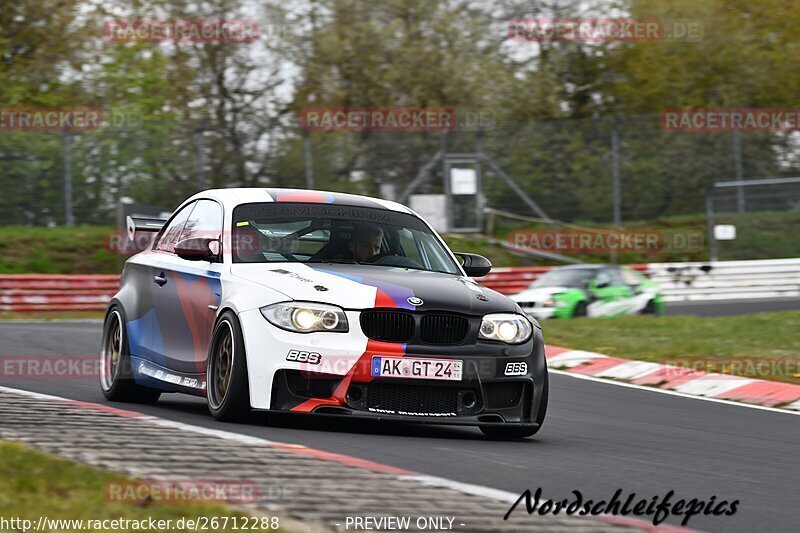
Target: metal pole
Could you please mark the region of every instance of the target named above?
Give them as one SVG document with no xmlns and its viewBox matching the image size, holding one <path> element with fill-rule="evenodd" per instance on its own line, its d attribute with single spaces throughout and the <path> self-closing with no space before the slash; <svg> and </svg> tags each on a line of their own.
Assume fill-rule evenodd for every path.
<svg viewBox="0 0 800 533">
<path fill-rule="evenodd" d="M 538 217 L 542 218 L 545 222 L 550 223 L 554 222 L 522 189 L 512 178 L 498 167 L 490 157 L 483 153 L 480 153 L 480 158 L 485 161 L 493 171 L 505 181 L 508 185 Z"/>
<path fill-rule="evenodd" d="M 66 226 L 74 226 L 73 203 L 71 157 L 71 138 L 69 132 L 65 130 L 62 133 L 62 141 L 64 164 L 64 191 L 65 213 L 65 222 Z"/>
<path fill-rule="evenodd" d="M 204 117 L 200 122 L 200 124 L 196 132 L 197 169 L 198 189 L 201 191 L 206 189 L 205 167 L 204 154 L 204 133 L 207 126 L 208 118 Z"/>
<path fill-rule="evenodd" d="M 620 171 L 619 148 L 618 116 L 614 115 L 613 122 L 611 139 L 612 157 L 612 184 L 613 206 L 613 223 L 616 227 L 621 225 L 621 180 Z"/>
<path fill-rule="evenodd" d="M 397 200 L 400 203 L 405 203 L 410 195 L 416 190 L 416 188 L 426 180 L 430 172 L 443 155 L 442 151 L 440 149 L 433 157 L 430 161 L 423 165 L 417 175 L 401 194 Z"/>
<path fill-rule="evenodd" d="M 314 188 L 314 181 L 312 163 L 311 147 L 309 133 L 308 131 L 304 131 L 303 136 L 304 165 L 305 171 L 305 187 L 310 190 Z"/>
<path fill-rule="evenodd" d="M 709 253 L 709 261 L 718 261 L 717 254 L 716 242 L 714 234 L 714 225 L 715 227 L 714 217 L 713 196 L 714 188 L 713 186 L 707 190 L 705 201 L 706 207 L 707 229 L 707 237 Z"/>
<path fill-rule="evenodd" d="M 451 183 L 449 173 L 449 166 L 447 158 L 447 130 L 441 132 L 441 146 L 440 151 L 443 155 L 442 160 L 442 169 L 444 181 L 444 189 L 446 197 L 446 223 L 447 231 L 451 230 L 453 226 L 453 211 L 452 200 Z"/>
<path fill-rule="evenodd" d="M 741 136 L 740 131 L 737 130 L 733 132 L 733 150 L 735 170 L 735 176 L 737 181 L 741 181 L 743 178 L 742 155 L 741 148 Z M 742 214 L 746 209 L 745 202 L 745 196 L 744 189 L 740 184 L 737 188 L 737 211 Z"/>
</svg>

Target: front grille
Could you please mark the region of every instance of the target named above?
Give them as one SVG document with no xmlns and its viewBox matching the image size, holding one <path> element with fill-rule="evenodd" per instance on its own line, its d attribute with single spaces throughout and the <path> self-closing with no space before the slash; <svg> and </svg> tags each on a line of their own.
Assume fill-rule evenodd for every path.
<svg viewBox="0 0 800 533">
<path fill-rule="evenodd" d="M 370 339 L 389 342 L 408 342 L 413 336 L 415 324 L 413 316 L 407 313 L 374 311 L 362 313 L 360 319 L 361 328 L 366 336 Z"/>
<path fill-rule="evenodd" d="M 421 337 L 423 342 L 430 344 L 457 344 L 463 341 L 467 335 L 469 330 L 469 322 L 467 318 L 451 315 L 427 315 L 422 318 L 421 325 Z"/>
<path fill-rule="evenodd" d="M 370 383 L 367 387 L 365 404 L 367 408 L 384 410 L 396 413 L 429 414 L 456 414 L 458 407 L 458 390 L 454 388 L 433 386 L 405 385 Z"/>
</svg>

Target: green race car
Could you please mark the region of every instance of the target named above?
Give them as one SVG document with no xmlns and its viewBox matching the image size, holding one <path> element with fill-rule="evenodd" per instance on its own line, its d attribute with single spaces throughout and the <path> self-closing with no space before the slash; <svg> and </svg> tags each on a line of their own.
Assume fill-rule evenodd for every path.
<svg viewBox="0 0 800 533">
<path fill-rule="evenodd" d="M 611 317 L 638 314 L 662 315 L 664 308 L 664 303 L 657 284 L 629 267 L 616 265 L 576 265 L 555 268 L 542 275 L 526 289 L 510 297 L 517 302 L 525 312 L 537 319 L 587 317 Z"/>
</svg>

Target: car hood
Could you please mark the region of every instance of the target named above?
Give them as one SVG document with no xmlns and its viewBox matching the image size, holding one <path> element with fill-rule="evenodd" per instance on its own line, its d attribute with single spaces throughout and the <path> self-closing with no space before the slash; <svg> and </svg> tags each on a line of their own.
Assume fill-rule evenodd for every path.
<svg viewBox="0 0 800 533">
<path fill-rule="evenodd" d="M 552 297 L 556 294 L 577 290 L 576 288 L 557 286 L 552 287 L 546 287 L 528 288 L 517 294 L 510 296 L 510 298 L 517 302 L 539 302 L 544 301 Z"/>
<path fill-rule="evenodd" d="M 363 309 L 379 307 L 392 307 L 422 311 L 443 310 L 472 315 L 481 315 L 494 312 L 520 312 L 516 303 L 501 294 L 481 286 L 468 277 L 394 267 L 324 263 L 310 265 L 299 263 L 244 263 L 232 265 L 231 272 L 236 277 L 274 289 L 294 300 L 327 303 L 350 309 Z M 414 306 L 415 298 L 423 301 Z"/>
</svg>

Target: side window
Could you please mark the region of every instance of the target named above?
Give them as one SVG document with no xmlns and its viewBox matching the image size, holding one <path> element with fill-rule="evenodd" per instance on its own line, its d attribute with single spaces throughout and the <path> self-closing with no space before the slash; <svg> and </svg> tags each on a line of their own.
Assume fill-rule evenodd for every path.
<svg viewBox="0 0 800 533">
<path fill-rule="evenodd" d="M 627 285 L 633 286 L 637 286 L 644 282 L 645 280 L 643 276 L 637 272 L 627 267 L 623 267 L 620 271 L 621 276 L 624 281 Z"/>
<path fill-rule="evenodd" d="M 595 279 L 595 284 L 597 287 L 610 286 L 614 284 L 612 277 L 609 270 L 605 269 L 600 271 L 597 275 Z"/>
<path fill-rule="evenodd" d="M 608 273 L 611 279 L 611 286 L 623 286 L 627 284 L 622 275 L 620 269 L 617 268 L 613 269 L 608 269 Z"/>
<path fill-rule="evenodd" d="M 397 232 L 398 234 L 402 250 L 405 256 L 415 260 L 421 264 L 425 264 L 421 256 L 420 251 L 417 245 L 417 241 L 415 240 L 411 230 L 404 228 Z"/>
<path fill-rule="evenodd" d="M 223 218 L 222 209 L 218 203 L 213 200 L 201 200 L 196 201 L 196 207 L 192 210 L 180 235 L 178 241 L 190 238 L 218 238 L 222 235 L 223 225 Z"/>
<path fill-rule="evenodd" d="M 183 231 L 184 226 L 196 203 L 192 202 L 184 207 L 175 215 L 161 234 L 154 246 L 154 250 L 164 251 L 172 253 L 174 250 L 174 246 Z"/>
</svg>

